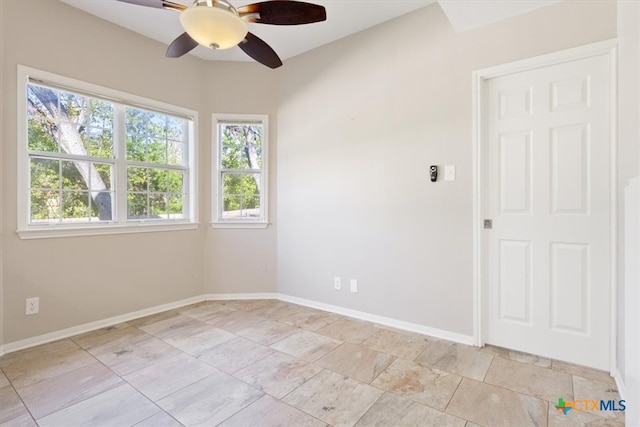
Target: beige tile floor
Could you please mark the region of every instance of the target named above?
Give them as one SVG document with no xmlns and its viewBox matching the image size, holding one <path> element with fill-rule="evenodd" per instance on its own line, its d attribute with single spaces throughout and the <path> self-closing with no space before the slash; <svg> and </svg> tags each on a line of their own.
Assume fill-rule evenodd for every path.
<svg viewBox="0 0 640 427">
<path fill-rule="evenodd" d="M 419 335 L 275 300 L 205 302 L 161 313 L 0 357 L 0 426 L 194 426 L 384 426 L 624 426 L 624 415 L 618 412 L 570 412 L 566 415 L 553 407 L 560 396 L 569 401 L 576 399 L 620 399 L 614 381 L 605 373 L 566 363 L 489 346 L 481 349 Z"/>
</svg>

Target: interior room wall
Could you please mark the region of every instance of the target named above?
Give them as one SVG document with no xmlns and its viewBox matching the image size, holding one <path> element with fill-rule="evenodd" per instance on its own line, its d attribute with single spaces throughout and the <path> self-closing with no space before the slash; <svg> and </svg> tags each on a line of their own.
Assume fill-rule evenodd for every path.
<svg viewBox="0 0 640 427">
<path fill-rule="evenodd" d="M 58 2 L 46 0 L 7 0 L 0 2 L 0 10 L 5 16 L 0 35 L 10 41 L 0 69 L 3 94 L 1 107 L 6 111 L 0 117 L 8 126 L 2 126 L 0 159 L 2 163 L 2 201 L 5 207 L 0 236 L 5 268 L 0 277 L 0 290 L 4 303 L 0 321 L 4 320 L 4 340 L 0 332 L 0 344 L 7 343 L 203 294 L 276 292 L 276 264 L 275 260 L 277 109 L 278 72 L 254 63 L 209 63 L 189 55 L 177 60 L 164 58 L 166 46 Z M 15 231 L 17 226 L 16 213 L 16 64 L 20 64 L 199 111 L 198 167 L 199 171 L 199 229 L 184 231 L 37 240 L 20 240 Z M 268 114 L 270 118 L 270 226 L 266 229 L 211 229 L 211 113 L 245 113 Z M 25 297 L 40 296 L 40 315 L 26 317 L 24 313 Z M 24 31 L 27 21 L 31 30 Z"/>
<path fill-rule="evenodd" d="M 618 105 L 619 124 L 618 129 L 619 195 L 619 236 L 620 240 L 619 257 L 618 326 L 618 369 L 623 380 L 627 402 L 636 402 L 640 400 L 640 331 L 637 326 L 640 322 L 640 315 L 637 308 L 640 302 L 640 220 L 638 206 L 640 206 L 640 83 L 640 3 L 620 0 L 618 4 L 618 34 L 619 50 L 618 73 L 619 78 Z M 625 413 L 628 425 L 640 425 L 640 409 L 635 405 L 629 405 L 629 410 Z"/>
<path fill-rule="evenodd" d="M 4 320 L 4 342 L 8 343 L 62 329 L 202 294 L 204 277 L 203 263 L 204 251 L 203 225 L 200 230 L 54 239 L 22 240 L 16 235 L 16 113 L 16 67 L 20 64 L 141 96 L 200 111 L 204 100 L 202 93 L 203 70 L 200 59 L 190 56 L 173 61 L 164 57 L 165 46 L 56 1 L 44 0 L 2 0 L 1 4 L 4 17 L 1 29 L 5 42 L 2 69 L 3 94 L 2 159 L 2 199 L 4 207 L 2 224 L 4 301 L 2 313 Z M 24 312 L 26 297 L 40 297 L 40 314 L 26 317 Z"/>
<path fill-rule="evenodd" d="M 615 2 L 563 2 L 477 30 L 455 35 L 437 4 L 290 60 L 280 71 L 267 70 L 256 64 L 207 63 L 190 56 L 175 60 L 164 59 L 165 46 L 60 3 L 46 0 L 0 0 L 4 53 L 0 75 L 3 90 L 0 139 L 1 188 L 0 241 L 4 266 L 0 279 L 4 326 L 1 344 L 205 293 L 254 293 L 275 291 L 465 334 L 471 334 L 471 70 L 615 37 Z M 16 68 L 17 63 L 200 111 L 199 168 L 200 228 L 192 231 L 21 241 L 15 233 L 16 225 Z M 270 228 L 258 230 L 210 229 L 211 191 L 211 113 L 257 113 L 270 115 Z M 458 169 L 456 182 L 429 183 L 427 171 L 429 164 L 455 164 Z M 333 276 L 359 279 L 359 294 L 332 291 Z M 25 318 L 24 299 L 30 296 L 41 297 L 41 314 Z"/>
<path fill-rule="evenodd" d="M 470 336 L 473 332 L 472 241 L 472 71 L 483 68 L 616 37 L 616 3 L 604 1 L 564 1 L 478 29 L 458 34 L 454 33 L 440 7 L 436 4 L 286 61 L 278 108 L 278 290 L 285 294 L 414 323 Z M 429 182 L 428 165 L 445 165 L 456 165 L 456 182 Z M 343 290 L 333 291 L 333 276 L 342 276 Z M 358 293 L 349 293 L 348 279 L 358 279 Z"/>
<path fill-rule="evenodd" d="M 4 324 L 3 307 L 4 303 L 3 260 L 3 213 L 3 197 L 4 193 L 3 180 L 3 174 L 0 172 L 0 346 L 4 341 Z M 4 81 L 3 77 L 4 73 L 3 69 L 4 47 L 4 32 L 0 30 L 0 100 L 5 98 L 4 91 Z M 0 165 L 3 165 L 3 157 L 4 135 L 0 130 Z M 2 2 L 0 2 L 0 29 L 4 28 L 4 8 Z M 3 103 L 0 101 L 0 129 L 4 129 L 3 120 Z"/>
<path fill-rule="evenodd" d="M 280 69 L 273 70 L 253 62 L 241 63 L 205 62 L 204 67 L 207 78 L 205 110 L 207 117 L 201 117 L 208 125 L 202 132 L 202 140 L 207 142 L 202 151 L 202 156 L 211 159 L 213 137 L 211 123 L 211 113 L 265 114 L 269 116 L 268 162 L 269 182 L 269 226 L 264 229 L 213 229 L 209 227 L 206 235 L 205 284 L 205 292 L 214 294 L 245 293 L 273 293 L 277 291 L 276 278 L 276 244 L 277 222 L 276 202 L 277 198 L 276 172 L 277 128 L 277 93 L 279 85 Z M 202 202 L 206 204 L 206 217 L 201 218 L 203 223 L 211 222 L 210 212 L 212 192 L 210 174 L 207 179 L 200 184 L 204 187 Z M 213 167 L 210 161 L 207 167 Z"/>
<path fill-rule="evenodd" d="M 625 89 L 619 91 L 618 96 L 619 107 L 618 140 L 619 185 L 620 189 L 618 196 L 622 206 L 624 206 L 624 190 L 630 179 L 638 174 L 638 163 L 640 132 L 638 125 L 639 112 L 638 105 L 638 73 L 640 73 L 638 51 L 639 45 L 638 18 L 640 9 L 636 2 L 619 1 L 618 5 L 619 71 L 619 87 Z M 618 217 L 620 245 L 619 251 L 620 265 L 618 270 L 619 278 L 618 304 L 619 308 L 618 325 L 618 335 L 623 338 L 625 334 L 625 274 L 624 261 L 625 257 L 624 218 L 625 214 L 624 209 L 620 209 Z M 618 345 L 620 356 L 625 354 L 624 340 L 619 340 Z M 619 369 L 624 376 L 624 360 L 621 356 L 619 363 Z"/>
</svg>

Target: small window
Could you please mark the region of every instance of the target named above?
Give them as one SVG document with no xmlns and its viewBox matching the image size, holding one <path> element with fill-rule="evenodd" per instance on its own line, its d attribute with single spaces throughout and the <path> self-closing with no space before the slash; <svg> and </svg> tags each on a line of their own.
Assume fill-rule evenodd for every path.
<svg viewBox="0 0 640 427">
<path fill-rule="evenodd" d="M 148 100 L 21 66 L 19 70 L 21 105 L 19 147 L 25 162 L 19 164 L 19 234 L 24 238 L 140 231 L 157 231 L 195 222 L 194 189 L 194 112 Z"/>
<path fill-rule="evenodd" d="M 268 223 L 267 216 L 267 147 L 267 115 L 213 115 L 216 147 L 214 151 L 216 170 L 214 174 L 214 188 L 217 194 L 214 198 L 214 206 L 212 210 L 214 214 L 213 227 L 266 227 Z"/>
</svg>

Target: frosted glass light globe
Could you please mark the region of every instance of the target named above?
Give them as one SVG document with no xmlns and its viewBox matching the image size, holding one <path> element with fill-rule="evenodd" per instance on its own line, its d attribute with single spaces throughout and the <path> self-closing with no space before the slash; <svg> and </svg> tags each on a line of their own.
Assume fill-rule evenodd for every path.
<svg viewBox="0 0 640 427">
<path fill-rule="evenodd" d="M 247 27 L 245 22 L 232 12 L 216 6 L 211 7 L 204 5 L 200 5 L 183 10 L 179 16 L 182 26 L 191 38 L 200 44 L 215 49 L 227 49 L 235 46 L 243 40 L 248 32 Z"/>
</svg>

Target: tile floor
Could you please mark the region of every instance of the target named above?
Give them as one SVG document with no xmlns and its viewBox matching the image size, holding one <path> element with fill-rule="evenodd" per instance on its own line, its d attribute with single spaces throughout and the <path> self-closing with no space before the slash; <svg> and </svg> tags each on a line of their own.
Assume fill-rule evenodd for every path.
<svg viewBox="0 0 640 427">
<path fill-rule="evenodd" d="M 0 357 L 0 426 L 197 426 L 387 426 L 624 426 L 624 415 L 617 412 L 560 412 L 553 407 L 560 396 L 568 401 L 576 399 L 619 399 L 614 381 L 605 373 L 557 361 L 489 346 L 481 349 L 410 333 L 276 300 L 206 302 L 180 308 Z"/>
</svg>

